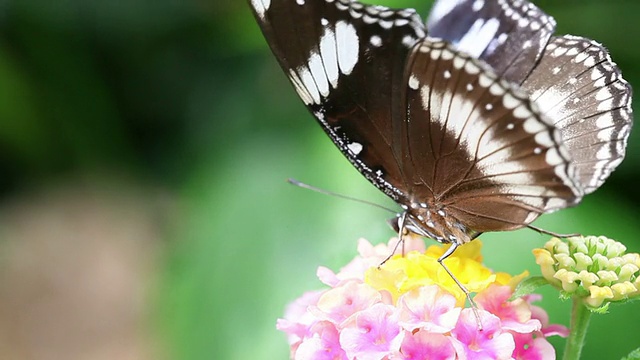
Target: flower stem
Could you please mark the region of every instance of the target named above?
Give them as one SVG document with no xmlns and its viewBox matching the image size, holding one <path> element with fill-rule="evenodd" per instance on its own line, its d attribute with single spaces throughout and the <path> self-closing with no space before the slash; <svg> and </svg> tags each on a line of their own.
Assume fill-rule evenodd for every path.
<svg viewBox="0 0 640 360">
<path fill-rule="evenodd" d="M 573 297 L 572 313 L 570 323 L 570 334 L 567 340 L 563 357 L 563 360 L 576 360 L 580 359 L 581 352 L 583 347 L 591 315 L 591 311 L 584 305 L 581 299 L 577 297 Z"/>
</svg>

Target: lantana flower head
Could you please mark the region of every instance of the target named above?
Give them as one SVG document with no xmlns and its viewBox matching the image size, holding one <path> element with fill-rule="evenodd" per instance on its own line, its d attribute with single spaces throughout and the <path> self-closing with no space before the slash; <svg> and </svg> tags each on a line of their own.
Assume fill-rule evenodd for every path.
<svg viewBox="0 0 640 360">
<path fill-rule="evenodd" d="M 636 253 L 626 253 L 626 248 L 623 244 L 603 236 L 569 237 L 564 241 L 557 238 L 553 238 L 545 244 L 544 248 L 534 250 L 536 261 L 541 267 L 544 278 L 550 283 L 563 291 L 564 297 L 575 297 L 582 298 L 585 305 L 593 309 L 599 308 L 613 302 L 619 302 L 640 296 L 640 255 Z"/>
<path fill-rule="evenodd" d="M 471 308 L 464 308 L 466 296 L 436 260 L 446 251 L 446 246 L 435 245 L 425 249 L 423 239 L 408 237 L 404 245 L 405 255 L 397 255 L 380 265 L 393 250 L 398 240 L 392 238 L 388 245 L 373 246 L 365 240 L 359 241 L 359 255 L 337 273 L 323 267 L 318 268 L 318 278 L 330 288 L 307 293 L 290 305 L 283 319 L 278 319 L 277 328 L 287 333 L 291 351 L 291 358 L 296 360 L 335 359 L 354 360 L 453 359 L 555 359 L 555 351 L 545 337 L 553 335 L 567 336 L 567 329 L 559 325 L 548 325 L 548 318 L 544 310 L 530 304 L 540 297 L 530 295 L 510 301 L 515 287 L 527 273 L 514 276 L 504 273 L 495 273 L 481 263 L 481 242 L 477 240 L 463 246 L 445 261 L 446 265 L 469 290 L 476 293 L 477 313 Z M 478 316 L 482 324 L 482 331 L 478 327 Z"/>
</svg>

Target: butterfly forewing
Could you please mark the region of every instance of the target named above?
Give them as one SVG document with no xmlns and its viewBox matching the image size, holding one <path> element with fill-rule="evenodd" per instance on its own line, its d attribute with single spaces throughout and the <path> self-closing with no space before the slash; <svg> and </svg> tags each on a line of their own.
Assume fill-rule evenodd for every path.
<svg viewBox="0 0 640 360">
<path fill-rule="evenodd" d="M 409 58 L 406 76 L 406 104 L 407 111 L 405 125 L 396 142 L 402 149 L 403 159 L 401 172 L 412 185 L 406 203 L 429 200 L 430 206 L 438 208 L 442 205 L 446 212 L 469 228 L 479 231 L 507 230 L 524 226 L 550 207 L 562 208 L 579 201 L 582 190 L 572 181 L 572 167 L 557 130 L 528 99 L 526 95 L 495 75 L 487 65 L 445 43 L 427 38 L 415 47 Z"/>
<path fill-rule="evenodd" d="M 573 36 L 553 37 L 539 64 L 523 84 L 523 89 L 531 94 L 532 98 L 546 115 L 554 121 L 554 125 L 561 131 L 563 142 L 569 151 L 577 170 L 577 178 L 588 194 L 598 188 L 621 161 L 624 157 L 627 140 L 632 125 L 631 89 L 628 83 L 623 79 L 617 66 L 611 60 L 607 52 L 600 44 L 588 39 Z"/>
<path fill-rule="evenodd" d="M 554 31 L 556 23 L 554 19 L 529 2 L 520 0 L 501 0 L 495 1 L 473 0 L 439 0 L 434 4 L 427 21 L 428 32 L 430 36 L 440 38 L 454 45 L 458 50 L 463 51 L 476 58 L 483 60 L 492 67 L 494 72 L 504 79 L 518 84 L 522 82 L 531 71 L 542 54 L 547 43 Z"/>
<path fill-rule="evenodd" d="M 398 178 L 398 161 L 391 147 L 393 119 L 401 118 L 403 112 L 400 96 L 403 85 L 403 73 L 407 54 L 414 43 L 425 35 L 424 26 L 418 14 L 412 9 L 393 10 L 385 7 L 364 5 L 356 1 L 338 0 L 252 0 L 251 4 L 262 29 L 274 53 L 302 99 L 337 146 L 360 172 L 388 195 L 396 199 L 401 191 L 389 185 L 385 178 Z"/>
</svg>

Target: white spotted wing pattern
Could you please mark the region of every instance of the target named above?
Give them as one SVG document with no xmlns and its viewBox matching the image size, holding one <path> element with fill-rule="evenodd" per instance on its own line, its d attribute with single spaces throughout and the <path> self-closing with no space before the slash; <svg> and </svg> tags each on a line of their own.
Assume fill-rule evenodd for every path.
<svg viewBox="0 0 640 360">
<path fill-rule="evenodd" d="M 631 96 L 631 87 L 622 77 L 620 71 L 601 44 L 585 38 L 567 35 L 551 39 L 540 62 L 521 86 L 561 132 L 563 144 L 569 151 L 577 172 L 577 178 L 586 195 L 596 190 L 623 160 L 632 123 Z"/>
<path fill-rule="evenodd" d="M 402 153 L 404 159 L 402 172 L 413 186 L 408 192 L 408 203 L 427 202 L 426 209 L 410 210 L 411 214 L 425 218 L 423 230 L 439 241 L 449 242 L 446 232 L 452 232 L 457 239 L 464 239 L 469 230 L 480 232 L 515 229 L 529 223 L 549 208 L 563 208 L 579 200 L 581 194 L 572 176 L 573 170 L 567 151 L 561 144 L 560 133 L 529 99 L 526 93 L 494 74 L 486 64 L 464 53 L 460 53 L 451 44 L 426 38 L 412 52 L 408 60 L 408 88 L 406 93 L 407 119 L 402 134 Z M 442 210 L 447 216 L 439 216 L 437 210 Z M 446 224 L 455 224 L 452 229 Z"/>
<path fill-rule="evenodd" d="M 297 92 L 338 148 L 365 177 L 405 209 L 400 218 L 407 230 L 456 246 L 470 241 L 482 232 L 511 230 L 527 226 L 541 214 L 577 204 L 584 194 L 596 190 L 623 159 L 631 123 L 631 90 L 604 48 L 591 40 L 570 36 L 554 37 L 555 20 L 526 0 L 438 0 L 425 25 L 413 9 L 395 9 L 363 4 L 354 0 L 249 0 L 269 45 Z"/>
<path fill-rule="evenodd" d="M 401 92 L 404 87 L 403 78 L 406 56 L 413 45 L 425 35 L 425 26 L 417 13 L 412 9 L 394 10 L 386 7 L 366 5 L 356 1 L 339 0 L 251 0 L 251 5 L 263 32 L 272 50 L 299 95 L 332 140 L 356 168 L 375 185 L 389 196 L 397 200 L 402 193 L 384 179 L 398 173 L 399 160 L 394 157 L 392 136 L 395 119 L 401 118 L 404 111 L 401 102 Z"/>
<path fill-rule="evenodd" d="M 555 29 L 556 21 L 527 0 L 483 0 L 463 1 L 441 0 L 435 2 L 427 21 L 428 32 L 430 36 L 440 38 L 454 45 L 457 49 L 492 65 L 493 71 L 504 79 L 513 82 L 520 83 L 533 68 L 543 52 L 544 48 Z"/>
</svg>

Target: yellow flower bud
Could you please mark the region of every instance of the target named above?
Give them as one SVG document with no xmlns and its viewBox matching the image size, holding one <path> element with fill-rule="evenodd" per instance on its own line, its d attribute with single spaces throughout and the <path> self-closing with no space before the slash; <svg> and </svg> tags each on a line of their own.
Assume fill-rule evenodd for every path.
<svg viewBox="0 0 640 360">
<path fill-rule="evenodd" d="M 629 295 L 633 294 L 639 290 L 629 281 L 624 282 L 615 284 L 611 286 L 614 295 L 613 300 L 619 300 L 626 299 Z"/>
<path fill-rule="evenodd" d="M 625 254 L 626 248 L 623 244 L 602 236 L 597 237 L 591 236 L 583 237 L 569 237 L 564 241 L 554 237 L 546 243 L 543 249 L 537 249 L 533 251 L 536 261 L 540 265 L 543 277 L 554 286 L 563 290 L 567 295 L 581 297 L 586 305 L 596 308 L 602 306 L 605 302 L 622 301 L 633 297 L 640 296 L 640 255 L 636 253 Z"/>
<path fill-rule="evenodd" d="M 592 307 L 596 308 L 601 306 L 606 299 L 611 299 L 614 297 L 612 289 L 609 287 L 601 287 L 593 285 L 589 287 L 590 296 L 584 299 L 586 304 Z"/>
</svg>

